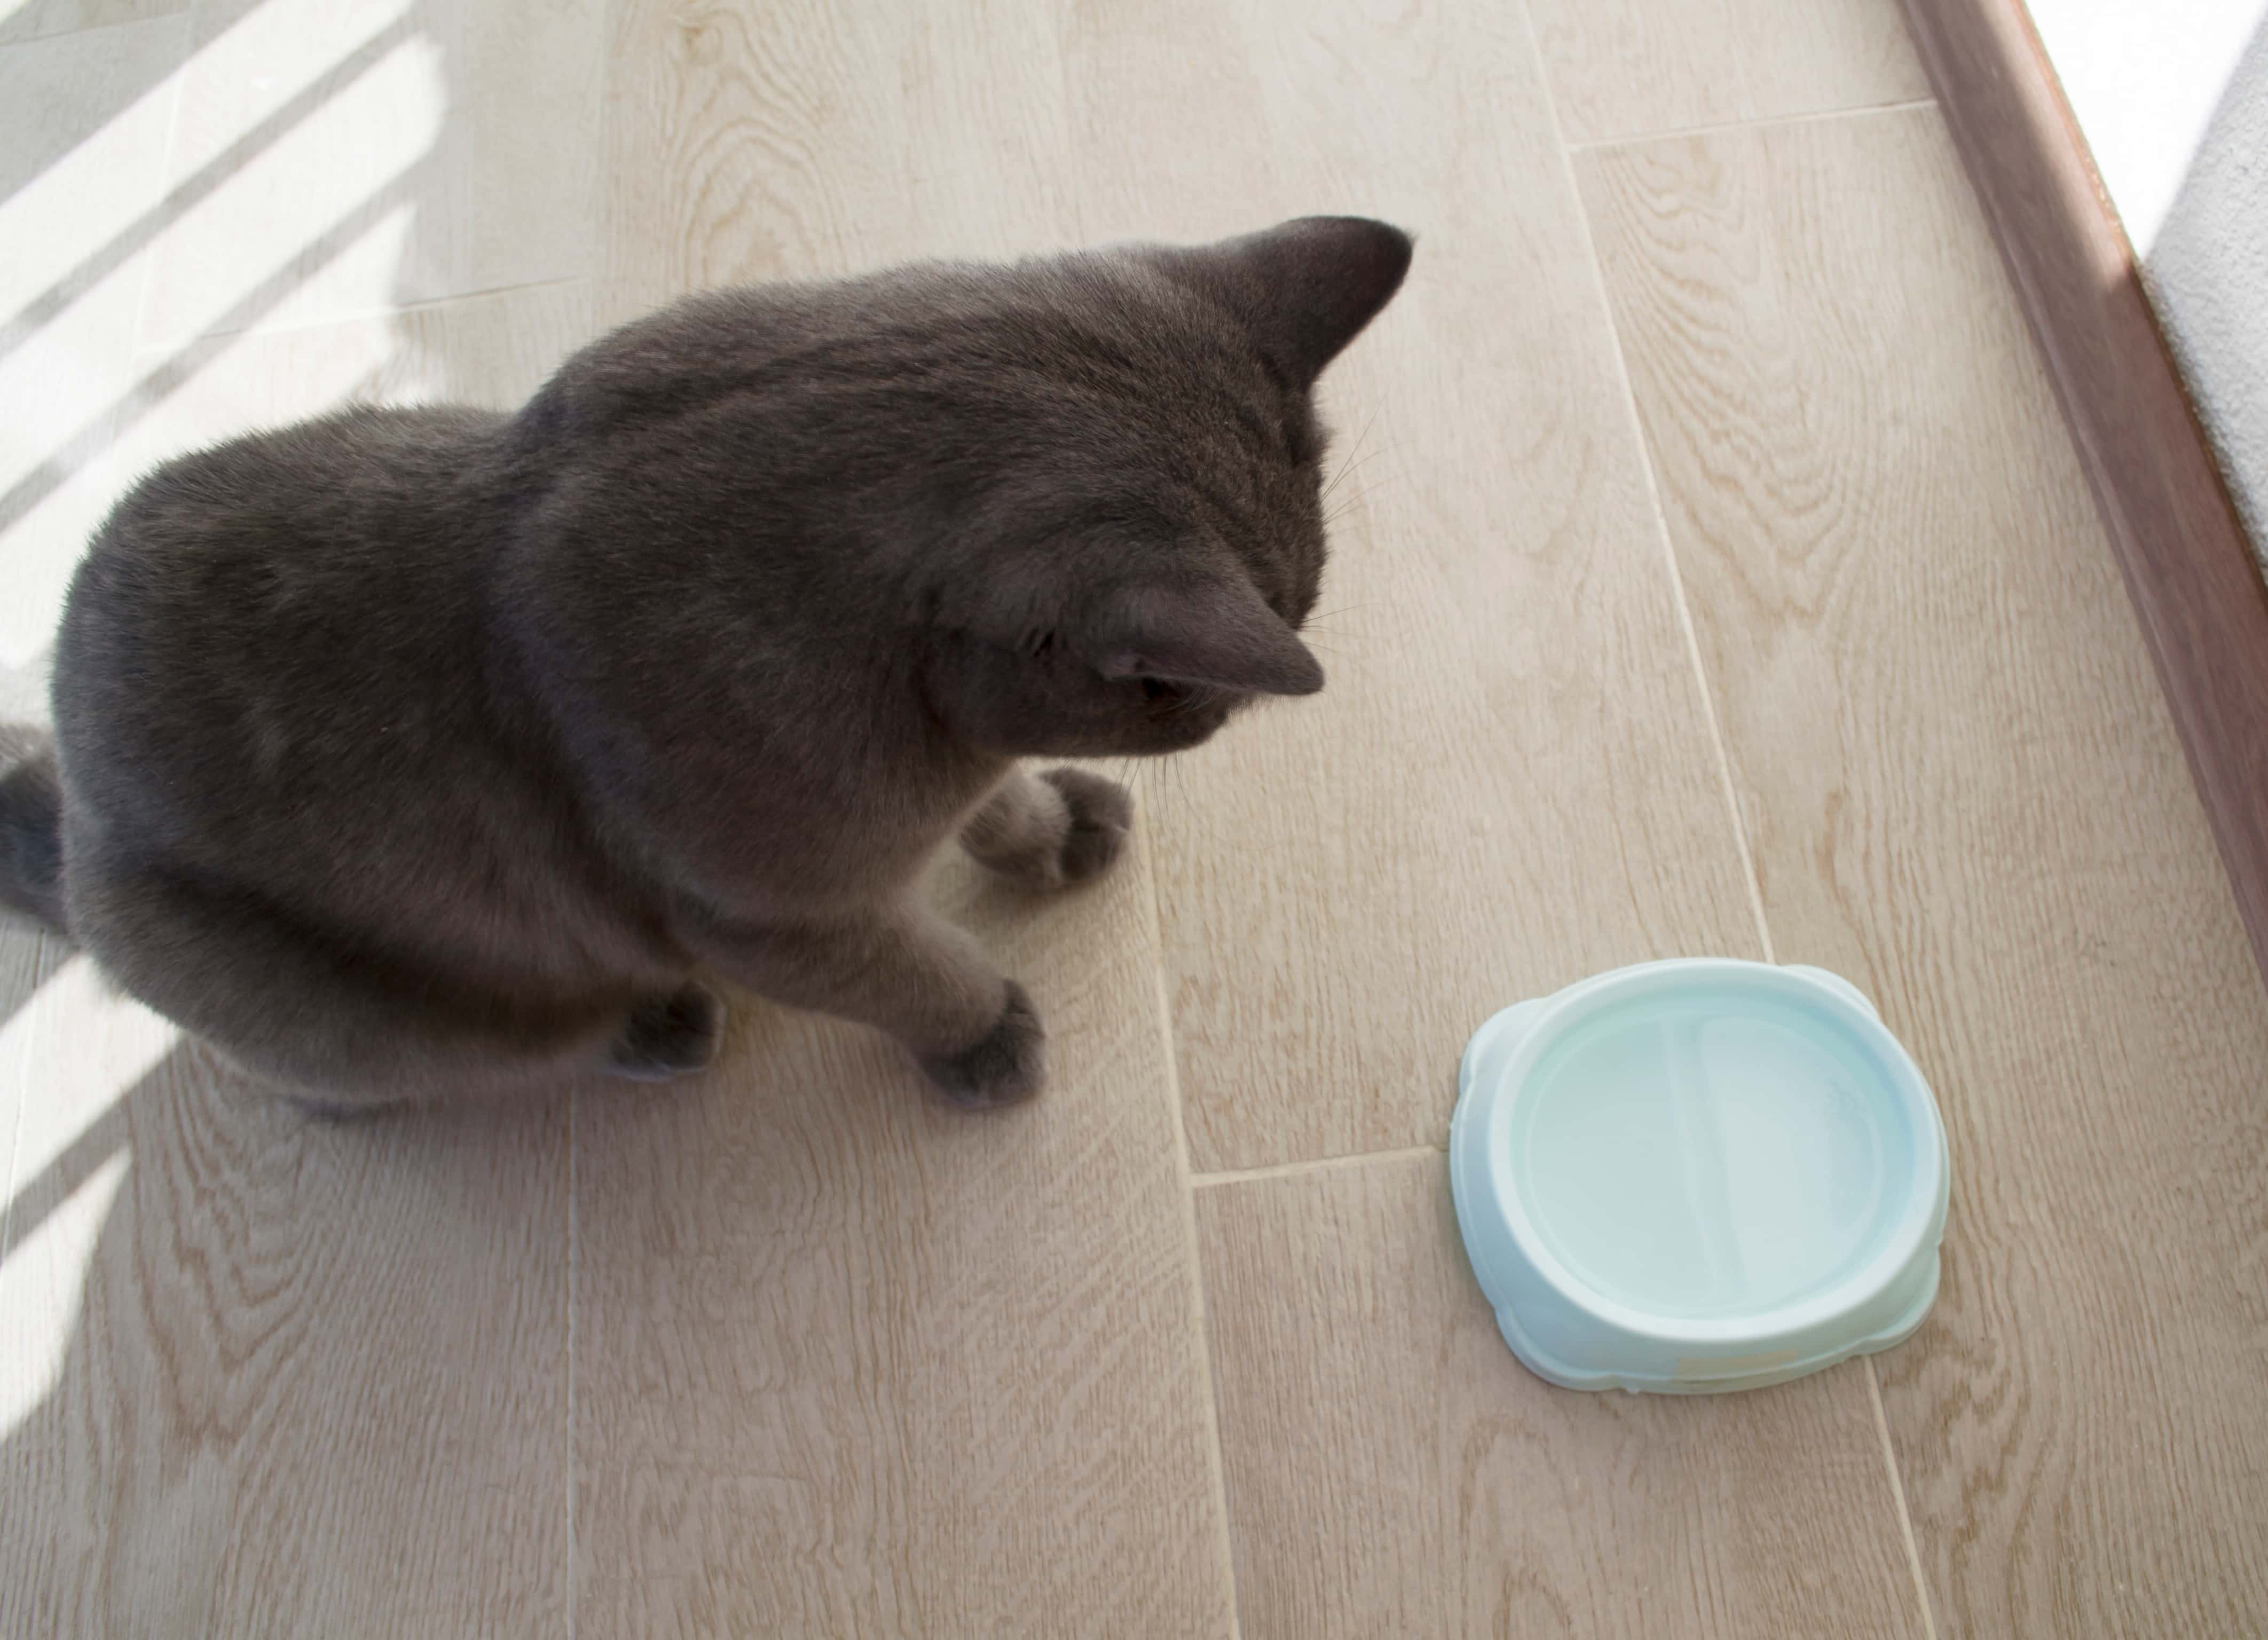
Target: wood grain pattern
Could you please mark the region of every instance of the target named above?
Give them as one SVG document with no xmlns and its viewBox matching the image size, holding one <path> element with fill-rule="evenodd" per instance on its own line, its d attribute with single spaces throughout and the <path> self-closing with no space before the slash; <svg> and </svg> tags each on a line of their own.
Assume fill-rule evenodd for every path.
<svg viewBox="0 0 2268 1640">
<path fill-rule="evenodd" d="M 135 1005 L 110 997 L 76 958 L 9 1022 L 24 1100 L 0 1294 L 9 1426 L 0 1450 L 0 1631 L 11 1634 L 446 1632 L 556 1632 L 564 1614 L 564 1110 L 335 1129 L 309 1124 L 251 1092 Z"/>
<path fill-rule="evenodd" d="M 822 276 L 924 257 L 1005 257 L 1080 243 L 1084 169 L 1071 160 L 1058 9 L 1031 0 L 929 8 L 623 4 L 615 9 L 609 49 L 604 311 L 629 316 L 690 290 L 772 278 Z"/>
<path fill-rule="evenodd" d="M 1106 13 L 1079 42 L 1086 158 L 1102 210 L 1170 232 L 1233 227 L 1242 173 L 1217 164 L 1224 151 L 1270 156 L 1244 221 L 1333 208 L 1373 211 L 1415 229 L 1421 246 L 1403 292 L 1325 379 L 1325 404 L 1344 431 L 1332 558 L 1314 629 L 1331 682 L 1319 698 L 1259 711 L 1205 748 L 1150 775 L 1167 960 L 1192 1156 L 1201 1173 L 1434 1143 L 1447 1129 L 1457 1055 L 1474 1026 L 1509 998 L 1545 992 L 1588 971 L 1659 955 L 1756 950 L 1740 859 L 1600 301 L 1531 43 L 1516 18 L 1484 8 L 1428 4 L 1389 13 L 1347 4 L 1288 14 L 1256 1 L 1201 19 Z M 1104 158 L 1116 139 L 1104 114 L 1157 97 L 1168 116 L 1138 165 Z M 1192 39 L 1211 67 L 1202 92 L 1172 80 L 1172 55 Z"/>
<path fill-rule="evenodd" d="M 1920 1340 L 1883 1362 L 1883 1395 L 1941 1633 L 2239 1634 L 2268 1626 L 2268 1379 L 2260 1372 L 2268 1248 L 2267 1005 L 2070 444 L 1940 119 L 1927 111 L 1665 142 L 1587 157 L 1580 165 L 1755 853 L 1778 957 L 1832 967 L 1867 986 L 1934 1079 L 1951 1132 L 1954 1192 L 1943 1292 Z"/>
<path fill-rule="evenodd" d="M 16 1178 L 16 1154 L 20 1141 L 25 1092 L 35 1083 L 38 1061 L 35 1055 L 40 1035 L 27 1019 L 19 1023 L 26 1008 L 73 955 L 70 944 L 28 923 L 11 917 L 0 922 L 0 1186 Z M 4 1200 L 0 1200 L 0 1254 L 10 1245 L 9 1214 Z M 8 720 L 17 723 L 36 722 L 45 715 L 11 712 Z M 0 1373 L 12 1374 L 18 1370 L 4 1358 L 8 1352 L 0 1349 Z"/>
<path fill-rule="evenodd" d="M 945 877 L 944 901 L 1027 981 L 1050 1029 L 1054 1085 L 1035 1106 L 975 1122 L 931 1100 L 900 1050 L 870 1033 L 742 1002 L 725 1060 L 700 1086 L 659 1100 L 600 1093 L 578 1103 L 577 1311 L 579 1617 L 585 1634 L 1226 1635 L 1232 1619 L 1206 1373 L 1156 989 L 1147 861 L 1138 851 L 1102 886 L 1038 908 L 957 862 Z"/>
<path fill-rule="evenodd" d="M 2061 402 L 2132 599 L 2263 972 L 2268 977 L 2268 590 L 2251 558 L 2242 525 L 2155 321 L 2124 233 L 2110 210 L 2084 142 L 2020 0 L 1905 0 L 1906 13 Z"/>
<path fill-rule="evenodd" d="M 1567 140 L 1583 143 L 1738 121 L 1894 103 L 1926 97 L 1930 88 L 1894 0 L 1531 0 L 1530 6 Z"/>
<path fill-rule="evenodd" d="M 1463 1260 L 1441 1157 L 1428 1154 L 1197 1192 L 1244 1636 L 1250 1640 L 1345 1636 L 1920 1636 L 1926 1633 L 1861 1364 L 1766 1392 L 1689 1400 L 1565 1393 L 1526 1373 L 1507 1350 Z"/>
</svg>

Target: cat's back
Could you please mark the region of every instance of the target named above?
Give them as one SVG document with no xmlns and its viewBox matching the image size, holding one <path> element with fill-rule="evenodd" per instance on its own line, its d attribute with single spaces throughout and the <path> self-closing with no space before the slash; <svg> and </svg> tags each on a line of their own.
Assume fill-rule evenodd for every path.
<svg viewBox="0 0 2268 1640">
<path fill-rule="evenodd" d="M 479 754 L 480 582 L 497 524 L 488 452 L 504 417 L 441 406 L 420 410 L 359 410 L 236 440 L 168 462 L 137 484 L 106 521 L 74 580 L 58 639 L 53 691 L 67 781 L 84 802 L 148 847 L 204 854 L 241 854 L 284 813 L 344 825 L 374 801 L 363 788 L 389 768 Z"/>
<path fill-rule="evenodd" d="M 335 583 L 409 564 L 436 535 L 449 530 L 468 482 L 477 485 L 504 416 L 460 407 L 436 406 L 406 409 L 356 408 L 302 423 L 248 434 L 171 460 L 146 474 L 120 501 L 97 533 L 74 583 L 65 625 L 157 612 L 152 599 L 175 599 L 221 590 L 218 581 L 232 575 L 297 575 Z"/>
<path fill-rule="evenodd" d="M 360 951 L 380 951 L 413 974 L 500 986 L 577 985 L 635 970 L 659 948 L 648 916 L 622 901 L 620 876 L 600 857 L 517 697 L 499 679 L 489 609 L 490 570 L 519 503 L 499 444 L 504 416 L 439 407 L 347 414 L 239 439 L 168 464 L 141 482 L 107 520 L 74 581 L 58 640 L 53 688 L 63 785 L 66 900 L 92 883 L 157 873 Z M 100 958 L 106 935 L 73 923 Z"/>
<path fill-rule="evenodd" d="M 424 579 L 451 562 L 434 549 L 476 527 L 463 504 L 503 417 L 453 406 L 407 410 L 362 409 L 234 439 L 172 460 L 144 476 L 120 502 L 98 532 L 73 583 L 63 627 L 64 648 L 81 650 L 110 636 L 132 636 L 210 659 L 212 638 L 250 626 L 274 636 L 277 627 L 317 615 L 327 603 L 379 584 Z M 219 625 L 183 629 L 184 614 Z"/>
</svg>

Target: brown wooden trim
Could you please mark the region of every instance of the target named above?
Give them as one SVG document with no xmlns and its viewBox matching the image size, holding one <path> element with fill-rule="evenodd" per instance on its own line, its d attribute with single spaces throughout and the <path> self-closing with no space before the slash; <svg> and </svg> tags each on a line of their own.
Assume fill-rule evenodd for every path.
<svg viewBox="0 0 2268 1640">
<path fill-rule="evenodd" d="M 2268 974 L 2268 596 L 2232 503 L 2143 291 L 2132 253 L 2021 0 L 1903 0 L 1911 28 L 2041 348 L 2122 569 L 2264 974 Z"/>
</svg>

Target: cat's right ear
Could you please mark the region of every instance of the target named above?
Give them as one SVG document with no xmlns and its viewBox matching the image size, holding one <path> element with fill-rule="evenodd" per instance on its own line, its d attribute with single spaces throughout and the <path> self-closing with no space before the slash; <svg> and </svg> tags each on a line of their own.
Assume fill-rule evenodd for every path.
<svg viewBox="0 0 2268 1640">
<path fill-rule="evenodd" d="M 1104 678 L 1145 677 L 1248 695 L 1307 695 L 1321 690 L 1324 679 L 1321 664 L 1243 577 L 1204 576 L 1182 583 L 1125 587 L 1107 595 L 1080 624 L 1072 645 Z"/>
<path fill-rule="evenodd" d="M 1399 290 L 1411 261 L 1414 242 L 1407 232 L 1381 222 L 1357 217 L 1315 217 L 1295 219 L 1271 229 L 1206 246 L 1164 252 L 1167 270 L 1208 290 L 1245 320 L 1262 352 L 1300 389 L 1310 388 L 1324 367 L 1363 330 Z"/>
</svg>

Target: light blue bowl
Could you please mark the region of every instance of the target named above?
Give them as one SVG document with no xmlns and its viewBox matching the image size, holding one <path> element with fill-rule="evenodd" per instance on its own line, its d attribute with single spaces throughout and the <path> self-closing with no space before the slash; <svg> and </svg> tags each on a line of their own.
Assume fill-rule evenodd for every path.
<svg viewBox="0 0 2268 1640">
<path fill-rule="evenodd" d="M 1536 1374 L 1566 1387 L 1696 1394 L 1762 1386 L 1900 1342 L 1919 1327 L 1935 1295 L 1949 1186 L 1946 1139 L 1934 1099 L 1916 1065 L 1855 987 L 1824 970 L 1719 960 L 1675 960 L 1615 971 L 1494 1015 L 1472 1038 L 1462 1061 L 1448 1153 L 1458 1219 L 1475 1271 L 1511 1349 Z"/>
</svg>

